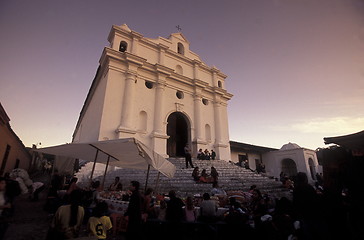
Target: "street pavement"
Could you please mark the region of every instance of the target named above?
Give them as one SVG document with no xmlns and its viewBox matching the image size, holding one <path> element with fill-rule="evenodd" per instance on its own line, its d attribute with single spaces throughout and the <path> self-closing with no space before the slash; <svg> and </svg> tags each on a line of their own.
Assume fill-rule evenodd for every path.
<svg viewBox="0 0 364 240">
<path fill-rule="evenodd" d="M 10 220 L 8 228 L 5 235 L 3 239 L 6 240 L 41 240 L 45 239 L 52 217 L 44 209 L 44 207 L 46 200 L 50 178 L 49 174 L 45 173 L 46 174 L 40 173 L 35 176 L 30 178 L 34 181 L 38 181 L 42 182 L 46 184 L 46 189 L 42 191 L 39 195 L 39 200 L 35 202 L 30 200 L 28 194 L 21 195 L 16 198 L 14 204 L 14 214 Z"/>
</svg>

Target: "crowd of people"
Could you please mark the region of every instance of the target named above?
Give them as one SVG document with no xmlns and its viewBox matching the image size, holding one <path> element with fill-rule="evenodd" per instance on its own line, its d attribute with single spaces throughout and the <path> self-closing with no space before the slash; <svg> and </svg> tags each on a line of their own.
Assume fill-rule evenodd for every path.
<svg viewBox="0 0 364 240">
<path fill-rule="evenodd" d="M 208 174 L 206 169 L 202 169 L 202 170 L 200 174 L 199 167 L 196 166 L 193 171 L 192 173 L 192 177 L 196 183 L 211 183 L 218 182 L 218 177 L 219 175 L 215 167 L 211 166 L 210 174 Z"/>
<path fill-rule="evenodd" d="M 207 225 L 211 227 L 212 235 L 220 236 L 219 231 L 225 234 L 236 234 L 237 229 L 244 229 L 246 235 L 258 239 L 327 239 L 324 234 L 328 234 L 327 228 L 322 210 L 323 206 L 321 196 L 308 182 L 306 173 L 298 173 L 292 191 L 292 199 L 284 197 L 275 200 L 271 195 L 263 194 L 254 184 L 248 192 L 238 191 L 225 191 L 218 186 L 218 181 L 213 181 L 211 191 L 201 194 L 202 196 L 189 196 L 182 198 L 177 195 L 175 190 L 171 190 L 167 195 L 153 193 L 153 189 L 149 188 L 145 191 L 140 191 L 140 182 L 132 181 L 128 189 L 128 207 L 122 218 L 123 223 L 115 221 L 105 202 L 99 201 L 97 194 L 87 194 L 85 190 L 75 188 L 63 197 L 68 200 L 57 208 L 52 224 L 51 239 L 58 239 L 52 234 L 62 232 L 61 239 L 78 236 L 82 224 L 87 224 L 88 233 L 95 236 L 99 239 L 104 239 L 110 234 L 116 236 L 120 230 L 124 230 L 127 239 L 142 239 L 148 231 L 148 225 L 157 223 L 167 224 L 164 230 L 168 232 L 172 229 L 176 230 L 173 226 L 182 226 L 193 223 L 197 226 Z M 121 191 L 122 187 L 117 176 L 114 183 L 104 189 L 106 191 Z M 97 193 L 102 191 L 97 180 L 93 185 L 92 192 Z M 85 196 L 90 196 L 95 203 L 92 207 L 92 203 L 85 201 Z M 229 226 L 225 229 L 220 229 L 215 226 Z M 223 214 L 218 214 L 218 208 L 223 209 Z M 70 182 L 69 189 L 76 182 Z M 69 198 L 64 197 L 69 193 Z M 207 231 L 205 227 L 203 231 Z"/>
<path fill-rule="evenodd" d="M 75 176 L 68 182 L 66 182 L 63 176 L 59 175 L 57 171 L 55 171 L 50 184 L 45 208 L 53 217 L 47 236 L 47 239 L 67 239 L 76 238 L 83 235 L 96 237 L 94 239 L 106 239 L 112 227 L 112 222 L 110 217 L 107 203 L 99 200 L 103 187 L 99 181 L 93 181 L 90 187 L 82 188 L 78 186 L 78 180 Z M 118 176 L 113 183 L 106 189 L 110 190 L 119 190 L 123 189 Z M 86 231 L 81 231 L 82 228 Z"/>
<path fill-rule="evenodd" d="M 205 149 L 204 151 L 201 149 L 200 148 L 197 154 L 197 159 L 200 160 L 215 160 L 216 158 L 216 152 L 213 150 L 212 149 L 210 153 L 208 149 Z M 188 143 L 187 143 L 184 148 L 184 153 L 186 164 L 186 169 L 190 165 L 191 168 L 194 168 L 192 161 L 191 149 Z"/>
<path fill-rule="evenodd" d="M 206 148 L 204 151 L 201 149 L 200 148 L 197 154 L 197 159 L 200 160 L 215 160 L 216 156 L 216 152 L 213 150 L 211 150 L 211 154 Z"/>
<path fill-rule="evenodd" d="M 118 237 L 120 233 L 128 239 L 142 239 L 152 235 L 158 229 L 165 233 L 185 236 L 189 233 L 201 237 L 204 233 L 214 239 L 229 235 L 234 236 L 243 234 L 249 239 L 333 239 L 328 230 L 328 209 L 325 205 L 324 189 L 312 186 L 308 183 L 307 175 L 303 173 L 298 173 L 291 187 L 292 198 L 282 197 L 278 199 L 263 193 L 254 185 L 247 191 L 226 191 L 218 185 L 218 175 L 215 168 L 211 167 L 211 175 L 207 177 L 203 174 L 204 170 L 199 174 L 196 166 L 195 181 L 212 184 L 211 190 L 198 195 L 178 196 L 175 190 L 170 190 L 168 194 L 155 193 L 151 187 L 142 192 L 139 181 L 132 181 L 129 187 L 124 189 L 118 176 L 110 186 L 105 187 L 101 186 L 100 181 L 94 181 L 90 188 L 83 189 L 78 186 L 77 178 L 72 178 L 65 184 L 64 178 L 55 171 L 50 184 L 47 198 L 46 209 L 53 216 L 48 233 L 47 239 L 68 239 L 83 236 L 93 236 L 97 239 L 106 239 L 112 237 Z M 0 178 L 0 216 L 6 216 L 12 207 L 12 199 L 21 193 L 20 188 L 14 192 L 12 179 Z M 100 198 L 100 193 L 106 191 L 118 192 L 123 190 L 127 193 L 122 200 L 128 201 L 128 207 L 122 216 L 114 215 L 106 202 Z M 34 202 L 38 199 L 37 189 L 43 190 L 45 186 L 34 182 L 29 188 L 29 194 Z M 5 226 L 0 220 L 0 233 L 4 231 Z M 285 179 L 282 173 L 282 180 Z"/>
</svg>

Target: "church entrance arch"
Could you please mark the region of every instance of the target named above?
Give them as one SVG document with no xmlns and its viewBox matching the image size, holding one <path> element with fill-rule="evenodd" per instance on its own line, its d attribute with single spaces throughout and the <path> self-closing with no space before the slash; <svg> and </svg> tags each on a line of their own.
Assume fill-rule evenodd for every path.
<svg viewBox="0 0 364 240">
<path fill-rule="evenodd" d="M 184 149 L 185 145 L 189 142 L 189 129 L 190 129 L 189 125 L 189 121 L 188 119 L 183 113 L 179 112 L 172 112 L 174 113 L 170 114 L 167 120 L 167 134 L 169 137 L 167 141 L 167 154 L 171 157 L 180 157 L 184 156 Z"/>
<path fill-rule="evenodd" d="M 297 168 L 296 164 L 293 159 L 287 158 L 285 159 L 283 159 L 281 163 L 282 165 L 282 172 L 290 177 L 296 176 L 297 174 Z"/>
</svg>

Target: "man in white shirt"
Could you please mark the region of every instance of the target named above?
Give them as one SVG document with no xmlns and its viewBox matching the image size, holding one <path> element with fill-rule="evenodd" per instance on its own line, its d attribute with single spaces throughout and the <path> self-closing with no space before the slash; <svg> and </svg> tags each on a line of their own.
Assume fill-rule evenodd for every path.
<svg viewBox="0 0 364 240">
<path fill-rule="evenodd" d="M 203 200 L 200 205 L 200 220 L 202 221 L 209 222 L 213 222 L 217 220 L 217 215 L 218 205 L 216 201 L 211 199 L 210 198 L 210 194 L 208 193 L 204 193 L 203 196 Z"/>
</svg>

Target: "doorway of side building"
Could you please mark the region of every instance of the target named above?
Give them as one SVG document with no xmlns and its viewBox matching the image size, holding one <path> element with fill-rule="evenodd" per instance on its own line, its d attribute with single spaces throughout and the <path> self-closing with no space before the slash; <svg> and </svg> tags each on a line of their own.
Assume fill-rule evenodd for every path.
<svg viewBox="0 0 364 240">
<path fill-rule="evenodd" d="M 238 154 L 238 162 L 239 166 L 243 167 L 247 167 L 246 166 L 245 160 L 249 160 L 248 159 L 246 154 Z M 249 169 L 249 162 L 247 162 L 247 165 Z"/>
<path fill-rule="evenodd" d="M 288 175 L 289 177 L 293 177 L 297 175 L 297 168 L 296 164 L 293 159 L 287 158 L 285 159 L 283 159 L 281 163 L 282 165 L 282 171 L 283 173 Z"/>
<path fill-rule="evenodd" d="M 182 113 L 178 112 L 171 113 L 167 120 L 167 136 L 168 134 L 169 138 L 167 141 L 167 154 L 171 157 L 180 157 L 184 156 L 184 148 L 186 144 L 189 140 L 189 122 L 186 116 Z"/>
</svg>

